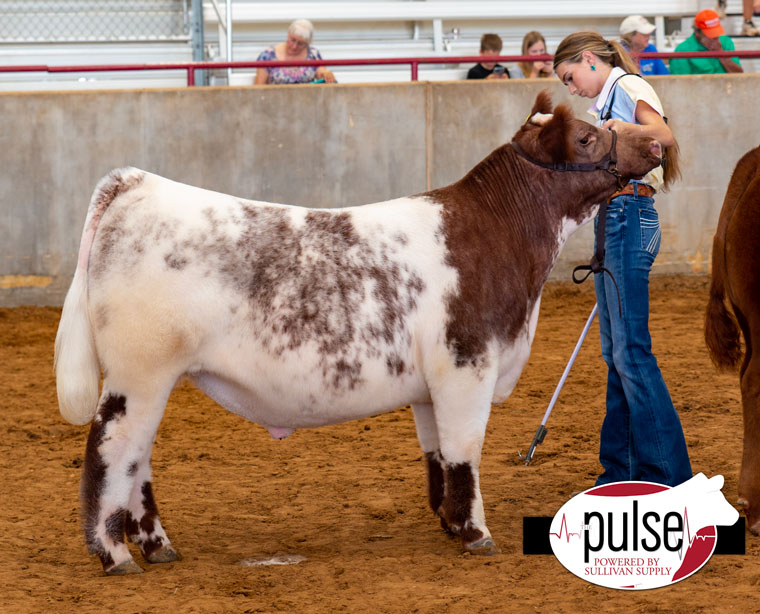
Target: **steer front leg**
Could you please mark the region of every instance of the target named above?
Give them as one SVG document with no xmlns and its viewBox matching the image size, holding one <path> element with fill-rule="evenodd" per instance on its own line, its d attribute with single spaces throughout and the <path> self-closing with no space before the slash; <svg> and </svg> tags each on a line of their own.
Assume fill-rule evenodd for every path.
<svg viewBox="0 0 760 614">
<path fill-rule="evenodd" d="M 444 498 L 444 467 L 440 451 L 438 431 L 432 404 L 416 404 L 412 406 L 417 434 L 421 448 L 425 455 L 428 483 L 428 497 L 430 506 L 434 513 L 440 517 L 442 527 L 447 531 L 452 532 L 445 520 L 443 504 Z"/>
<path fill-rule="evenodd" d="M 760 439 L 760 349 L 760 334 L 756 334 L 757 339 L 752 339 L 747 345 L 746 354 L 741 374 L 741 391 L 743 411 L 744 435 L 743 439 L 744 443 L 739 481 L 739 506 L 743 509 L 747 522 L 747 528 L 754 534 L 760 534 L 760 454 L 757 449 L 757 443 Z M 749 330 L 745 330 L 745 338 Z"/>
<path fill-rule="evenodd" d="M 461 381 L 451 381 L 451 390 L 447 384 L 434 401 L 435 407 L 434 411 L 438 432 L 443 480 L 442 518 L 447 529 L 460 536 L 464 549 L 475 554 L 494 554 L 499 552 L 486 525 L 483 503 L 479 485 L 479 468 L 481 452 L 490 408 L 493 387 L 480 382 L 480 386 L 464 386 Z M 462 399 L 463 391 L 471 392 L 474 387 L 478 392 L 466 401 Z"/>
</svg>

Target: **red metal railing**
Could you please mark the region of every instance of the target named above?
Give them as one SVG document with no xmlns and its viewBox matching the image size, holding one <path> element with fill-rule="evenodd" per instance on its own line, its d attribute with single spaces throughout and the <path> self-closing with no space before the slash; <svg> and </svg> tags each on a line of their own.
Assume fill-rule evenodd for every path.
<svg viewBox="0 0 760 614">
<path fill-rule="evenodd" d="M 122 64 L 63 66 L 35 65 L 19 66 L 0 66 L 0 72 L 33 72 L 64 73 L 130 71 L 181 70 L 187 72 L 187 86 L 195 86 L 195 70 L 215 70 L 224 69 L 285 67 L 290 66 L 330 66 L 409 65 L 411 69 L 411 81 L 417 81 L 419 66 L 423 64 L 446 64 L 475 63 L 483 61 L 519 62 L 552 61 L 552 55 L 534 56 L 513 55 L 509 56 L 478 56 L 447 56 L 388 58 L 317 60 L 283 61 L 233 61 L 157 63 L 147 64 Z M 721 57 L 760 58 L 760 50 L 734 50 L 732 51 L 660 52 L 640 53 L 642 59 L 658 58 L 662 59 L 679 58 L 699 58 Z"/>
</svg>

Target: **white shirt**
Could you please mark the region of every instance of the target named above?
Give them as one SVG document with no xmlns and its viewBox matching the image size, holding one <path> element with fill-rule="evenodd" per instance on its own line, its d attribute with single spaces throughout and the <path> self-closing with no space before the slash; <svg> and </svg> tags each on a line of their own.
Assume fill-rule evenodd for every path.
<svg viewBox="0 0 760 614">
<path fill-rule="evenodd" d="M 595 102 L 588 111 L 596 120 L 596 126 L 601 127 L 609 117 L 621 120 L 628 123 L 639 124 L 635 115 L 636 106 L 639 100 L 644 101 L 658 113 L 664 117 L 662 105 L 657 95 L 649 83 L 639 76 L 627 74 L 621 67 L 613 67 L 600 93 Z M 663 184 L 663 168 L 659 166 L 647 174 L 641 181 L 658 190 Z"/>
</svg>

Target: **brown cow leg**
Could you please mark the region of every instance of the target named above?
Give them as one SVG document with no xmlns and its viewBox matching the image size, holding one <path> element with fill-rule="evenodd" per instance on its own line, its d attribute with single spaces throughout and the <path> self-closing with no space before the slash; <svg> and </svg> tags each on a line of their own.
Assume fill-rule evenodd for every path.
<svg viewBox="0 0 760 614">
<path fill-rule="evenodd" d="M 743 507 L 749 530 L 755 534 L 760 533 L 760 453 L 757 446 L 760 441 L 760 352 L 752 352 L 752 343 L 748 341 L 746 354 L 741 376 L 741 390 L 743 410 L 744 436 L 744 442 L 739 483 L 739 505 Z M 760 322 L 755 329 L 755 335 L 760 338 Z"/>
</svg>

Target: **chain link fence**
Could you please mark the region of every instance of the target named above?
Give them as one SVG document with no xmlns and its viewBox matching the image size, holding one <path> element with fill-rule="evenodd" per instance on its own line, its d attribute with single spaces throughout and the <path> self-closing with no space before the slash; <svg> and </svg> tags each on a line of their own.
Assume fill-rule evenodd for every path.
<svg viewBox="0 0 760 614">
<path fill-rule="evenodd" d="M 0 0 L 0 43 L 56 43 L 154 41 L 188 40 L 190 36 L 189 9 L 189 0 Z"/>
</svg>

